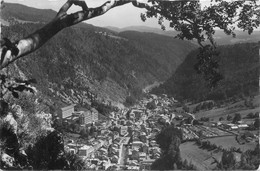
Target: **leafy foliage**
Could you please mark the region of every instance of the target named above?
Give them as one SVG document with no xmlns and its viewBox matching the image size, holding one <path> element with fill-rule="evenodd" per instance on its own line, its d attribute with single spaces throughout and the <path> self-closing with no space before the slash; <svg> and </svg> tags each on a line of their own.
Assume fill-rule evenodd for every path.
<svg viewBox="0 0 260 171">
<path fill-rule="evenodd" d="M 254 121 L 254 127 L 257 129 L 259 129 L 260 125 L 260 118 L 256 118 Z"/>
<path fill-rule="evenodd" d="M 0 83 L 1 89 L 1 103 L 0 108 L 1 112 L 1 116 L 0 120 L 2 124 L 0 128 L 1 146 L 1 158 L 4 155 L 10 157 L 9 161 L 4 161 L 1 159 L 1 169 L 23 169 L 38 168 L 45 169 L 47 168 L 52 169 L 59 168 L 61 169 L 65 167 L 67 163 L 65 159 L 60 158 L 59 153 L 64 151 L 64 144 L 59 141 L 63 140 L 54 132 L 46 136 L 45 132 L 42 128 L 42 120 L 35 115 L 41 105 L 36 105 L 36 101 L 41 99 L 35 95 L 31 96 L 37 90 L 30 85 L 37 82 L 33 79 L 26 80 L 7 75 L 4 71 L 1 71 Z M 51 146 L 43 146 L 47 144 Z M 24 151 L 26 148 L 27 154 Z M 22 93 L 24 92 L 31 92 L 29 93 Z"/>
<path fill-rule="evenodd" d="M 226 169 L 235 167 L 236 162 L 234 153 L 229 151 L 224 151 L 222 155 L 222 159 L 221 159 L 223 166 L 224 169 Z"/>
<path fill-rule="evenodd" d="M 135 97 L 131 96 L 127 96 L 124 104 L 127 106 L 133 106 L 135 104 L 137 100 L 136 101 Z"/>
<path fill-rule="evenodd" d="M 17 78 L 11 78 L 4 74 L 1 74 L 0 77 L 1 92 L 2 96 L 6 95 L 9 92 L 11 92 L 12 96 L 16 98 L 19 98 L 19 96 L 18 92 L 28 91 L 32 93 L 36 92 L 34 91 L 36 90 L 32 87 L 31 86 L 32 83 L 36 83 L 36 80 L 34 79 L 24 80 Z"/>
<path fill-rule="evenodd" d="M 150 101 L 152 102 L 148 102 L 146 108 L 150 109 L 151 110 L 156 109 L 156 105 L 154 101 Z"/>
<path fill-rule="evenodd" d="M 62 169 L 62 170 L 66 169 L 79 170 L 84 169 L 84 163 L 79 157 L 74 154 L 69 153 L 64 150 L 64 143 L 62 134 L 56 131 L 54 131 L 45 136 L 39 136 L 37 142 L 32 146 L 28 148 L 26 152 L 27 152 L 29 162 L 35 170 L 36 169 L 49 169 L 53 170 Z"/>
<path fill-rule="evenodd" d="M 224 150 L 221 161 L 219 162 L 216 168 L 218 170 L 230 170 L 234 169 L 237 170 L 255 170 L 259 168 L 260 161 L 259 156 L 260 155 L 259 144 L 257 144 L 256 148 L 253 150 L 248 150 L 244 152 L 243 151 L 240 158 L 238 154 L 239 153 L 236 153 L 231 150 Z M 239 157 L 240 159 L 236 158 Z"/>
<path fill-rule="evenodd" d="M 200 1 L 175 1 L 173 2 L 169 1 L 149 0 L 154 6 L 144 14 L 141 15 L 141 19 L 145 21 L 146 18 L 157 17 L 162 29 L 165 29 L 164 23 L 165 19 L 169 21 L 169 26 L 180 32 L 176 37 L 183 39 L 191 40 L 195 39 L 201 47 L 200 52 L 197 56 L 199 60 L 196 64 L 196 71 L 199 73 L 203 73 L 204 77 L 209 83 L 210 86 L 215 86 L 217 82 L 221 80 L 222 78 L 221 74 L 217 71 L 218 65 L 214 58 L 219 55 L 216 50 L 216 43 L 214 37 L 215 32 L 217 28 L 223 30 L 228 35 L 236 36 L 235 31 L 236 26 L 251 35 L 252 31 L 260 26 L 260 7 L 256 0 L 250 1 L 235 1 L 213 0 L 209 6 L 202 7 Z M 207 41 L 211 43 L 207 45 L 202 44 Z"/>
<path fill-rule="evenodd" d="M 241 121 L 241 114 L 240 113 L 236 113 L 233 119 L 232 123 L 238 123 L 236 122 Z"/>
<path fill-rule="evenodd" d="M 165 128 L 157 135 L 156 140 L 160 147 L 162 152 L 161 157 L 152 164 L 152 170 L 170 170 L 177 169 L 175 168 L 181 169 L 182 165 L 182 163 L 180 155 L 180 151 L 179 147 L 182 139 L 182 133 L 179 129 L 172 125 L 169 126 Z"/>
<path fill-rule="evenodd" d="M 210 86 L 216 86 L 219 81 L 223 79 L 223 76 L 219 73 L 218 68 L 219 68 L 219 64 L 216 58 L 220 54 L 216 49 L 216 48 L 209 45 L 205 45 L 207 46 L 201 47 L 199 49 L 199 53 L 197 56 L 198 61 L 195 65 L 194 67 L 196 71 L 200 74 L 203 74 L 203 76 L 209 85 Z"/>
<path fill-rule="evenodd" d="M 114 111 L 115 109 L 116 111 L 116 108 L 110 105 L 102 103 L 95 101 L 93 102 L 92 102 L 91 106 L 95 108 L 96 110 L 97 108 L 97 111 L 103 115 L 108 117 L 110 112 Z"/>
</svg>

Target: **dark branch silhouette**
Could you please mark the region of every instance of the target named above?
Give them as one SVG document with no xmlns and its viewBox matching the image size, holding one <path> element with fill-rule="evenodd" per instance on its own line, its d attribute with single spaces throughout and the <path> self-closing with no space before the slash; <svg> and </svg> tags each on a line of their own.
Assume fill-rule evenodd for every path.
<svg viewBox="0 0 260 171">
<path fill-rule="evenodd" d="M 148 4 L 140 3 L 136 1 L 120 0 L 114 0 L 108 1 L 102 5 L 96 8 L 89 8 L 85 2 L 81 0 L 68 0 L 60 9 L 55 18 L 43 27 L 26 37 L 13 43 L 12 43 L 7 39 L 1 40 L 1 47 L 0 51 L 1 57 L 0 62 L 0 69 L 4 68 L 18 59 L 34 51 L 39 48 L 49 40 L 60 31 L 67 27 L 74 25 L 86 20 L 105 14 L 106 12 L 115 7 L 123 5 L 128 3 L 132 3 L 135 7 L 144 8 L 148 8 L 146 9 L 152 8 Z M 67 12 L 72 5 L 76 5 L 82 7 L 82 11 L 79 11 L 71 14 L 67 14 Z"/>
</svg>

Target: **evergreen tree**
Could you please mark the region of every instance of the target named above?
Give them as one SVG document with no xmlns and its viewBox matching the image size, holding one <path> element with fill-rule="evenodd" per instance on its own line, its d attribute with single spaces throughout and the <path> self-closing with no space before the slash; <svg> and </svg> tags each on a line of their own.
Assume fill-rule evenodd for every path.
<svg viewBox="0 0 260 171">
<path fill-rule="evenodd" d="M 161 156 L 162 157 L 158 159 L 151 165 L 152 170 L 166 170 L 181 169 L 182 165 L 182 163 L 180 155 L 180 151 L 179 147 L 181 143 L 182 137 L 182 131 L 172 125 L 171 125 L 165 128 L 157 135 L 156 140 L 160 147 L 162 152 Z"/>
<path fill-rule="evenodd" d="M 241 114 L 240 113 L 236 113 L 233 119 L 232 123 L 238 123 L 236 122 L 241 121 Z"/>
</svg>

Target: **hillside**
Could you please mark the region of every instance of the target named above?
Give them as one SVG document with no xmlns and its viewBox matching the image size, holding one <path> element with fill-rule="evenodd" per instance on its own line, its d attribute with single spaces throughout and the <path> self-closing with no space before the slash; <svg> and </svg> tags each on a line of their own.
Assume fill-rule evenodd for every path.
<svg viewBox="0 0 260 171">
<path fill-rule="evenodd" d="M 1 10 L 1 18 L 5 20 L 12 21 L 18 20 L 16 21 L 38 22 L 42 23 L 49 22 L 56 14 L 56 12 L 50 9 L 41 9 L 41 10 L 34 8 L 28 7 L 24 5 L 11 3 L 6 3 L 4 4 L 4 8 L 5 9 Z"/>
<path fill-rule="evenodd" d="M 71 89 L 76 90 L 80 94 L 81 90 L 89 90 L 101 100 L 109 100 L 119 102 L 124 102 L 126 96 L 130 94 L 136 95 L 140 94 L 141 89 L 148 85 L 158 82 L 164 81 L 171 76 L 177 67 L 184 60 L 186 56 L 195 46 L 191 43 L 175 39 L 171 37 L 148 33 L 133 32 L 135 31 L 118 33 L 105 29 L 86 24 L 80 24 L 73 27 L 65 29 L 59 33 L 42 47 L 27 57 L 18 60 L 16 64 L 22 73 L 31 78 L 36 78 L 38 81 L 37 87 L 47 94 L 53 94 L 53 90 L 64 96 L 68 95 Z M 46 10 L 40 10 L 16 4 L 11 4 L 5 3 L 6 7 L 2 11 L 2 13 L 8 13 L 8 17 L 2 18 L 7 22 L 11 23 L 10 27 L 2 26 L 3 37 L 8 37 L 13 41 L 23 37 L 43 26 L 43 22 L 50 18 L 55 12 L 46 12 Z M 35 15 L 37 13 L 42 15 Z"/>
<path fill-rule="evenodd" d="M 242 43 L 259 42 L 260 32 L 259 30 L 255 30 L 251 35 L 248 35 L 248 32 L 241 31 L 239 30 L 235 30 L 236 36 L 236 37 L 229 36 L 225 34 L 222 30 L 216 30 L 216 32 L 214 36 L 216 41 L 218 45 L 226 45 L 231 44 Z M 109 26 L 105 28 L 107 28 L 110 30 L 117 32 L 132 31 L 144 32 L 149 33 L 154 33 L 167 36 L 174 37 L 178 34 L 178 32 L 173 30 L 164 30 L 157 28 L 150 27 L 144 26 L 132 26 L 123 28 L 111 27 Z M 195 40 L 191 42 L 197 45 L 197 42 Z"/>
<path fill-rule="evenodd" d="M 159 87 L 152 90 L 156 93 L 166 93 L 180 99 L 188 99 L 194 101 L 207 100 L 205 99 L 216 100 L 223 100 L 234 97 L 241 97 L 246 96 L 253 95 L 259 92 L 259 49 L 259 44 L 255 43 L 247 43 L 245 44 L 239 44 L 223 46 L 219 46 L 220 55 L 219 57 L 220 71 L 224 77 L 224 79 L 218 83 L 220 84 L 216 88 L 212 89 L 206 86 L 205 82 L 201 75 L 198 75 L 194 69 L 194 65 L 197 61 L 196 54 L 199 52 L 196 50 L 190 53 L 182 64 L 178 68 L 171 78 Z"/>
<path fill-rule="evenodd" d="M 214 37 L 215 37 L 216 42 L 220 45 L 236 44 L 239 43 L 249 43 L 258 42 L 259 40 L 260 35 L 260 31 L 255 30 L 250 36 L 248 33 L 249 32 L 245 32 L 237 30 L 235 31 L 236 35 L 236 37 L 234 38 L 231 36 L 227 36 L 223 31 L 217 30 Z"/>
<path fill-rule="evenodd" d="M 178 32 L 177 31 L 169 30 L 163 30 L 159 28 L 155 28 L 146 26 L 132 26 L 121 28 L 114 27 L 108 26 L 106 28 L 113 31 L 117 32 L 132 31 L 142 32 L 149 33 L 154 33 L 162 35 L 169 36 L 173 37 L 177 35 Z"/>
</svg>

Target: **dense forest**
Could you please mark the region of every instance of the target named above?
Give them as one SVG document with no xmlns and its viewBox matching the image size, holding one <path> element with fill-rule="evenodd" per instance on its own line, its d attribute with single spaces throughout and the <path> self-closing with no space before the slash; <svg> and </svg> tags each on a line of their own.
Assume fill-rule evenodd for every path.
<svg viewBox="0 0 260 171">
<path fill-rule="evenodd" d="M 28 77 L 37 79 L 38 83 L 37 86 L 42 91 L 46 92 L 48 87 L 55 88 L 60 88 L 61 84 L 66 88 L 88 88 L 99 96 L 109 100 L 123 102 L 128 95 L 134 96 L 139 95 L 142 89 L 146 86 L 152 84 L 156 81 L 164 81 L 169 78 L 188 53 L 187 49 L 191 50 L 196 47 L 194 44 L 169 37 L 150 33 L 142 33 L 133 31 L 129 31 L 118 33 L 105 29 L 86 24 L 78 24 L 80 25 L 65 29 L 37 51 L 29 55 L 28 58 L 22 59 L 16 63 L 19 69 Z M 3 11 L 8 11 L 8 17 L 4 15 L 3 18 L 11 24 L 2 28 L 3 37 L 8 37 L 13 41 L 25 36 L 44 25 L 45 19 L 56 13 L 53 11 L 49 13 L 44 10 L 39 12 L 41 15 L 33 15 L 36 13 L 35 9 L 16 4 L 7 4 Z M 23 11 L 28 11 L 22 15 L 18 15 Z M 49 84 L 55 85 L 53 87 Z M 30 15 L 35 17 L 29 17 Z"/>
<path fill-rule="evenodd" d="M 219 66 L 219 71 L 224 78 L 218 83 L 216 87 L 210 88 L 207 84 L 202 75 L 197 73 L 194 67 L 198 60 L 197 61 L 196 55 L 198 54 L 198 50 L 195 50 L 189 54 L 185 60 L 178 68 L 171 78 L 157 88 L 152 91 L 155 93 L 165 93 L 180 99 L 184 100 L 184 99 L 193 101 L 210 100 L 224 100 L 229 98 L 238 97 L 248 96 L 253 95 L 259 92 L 259 86 L 258 82 L 259 78 L 259 44 L 255 43 L 245 43 L 241 44 L 237 44 L 217 47 L 220 54 L 217 59 Z"/>
</svg>

